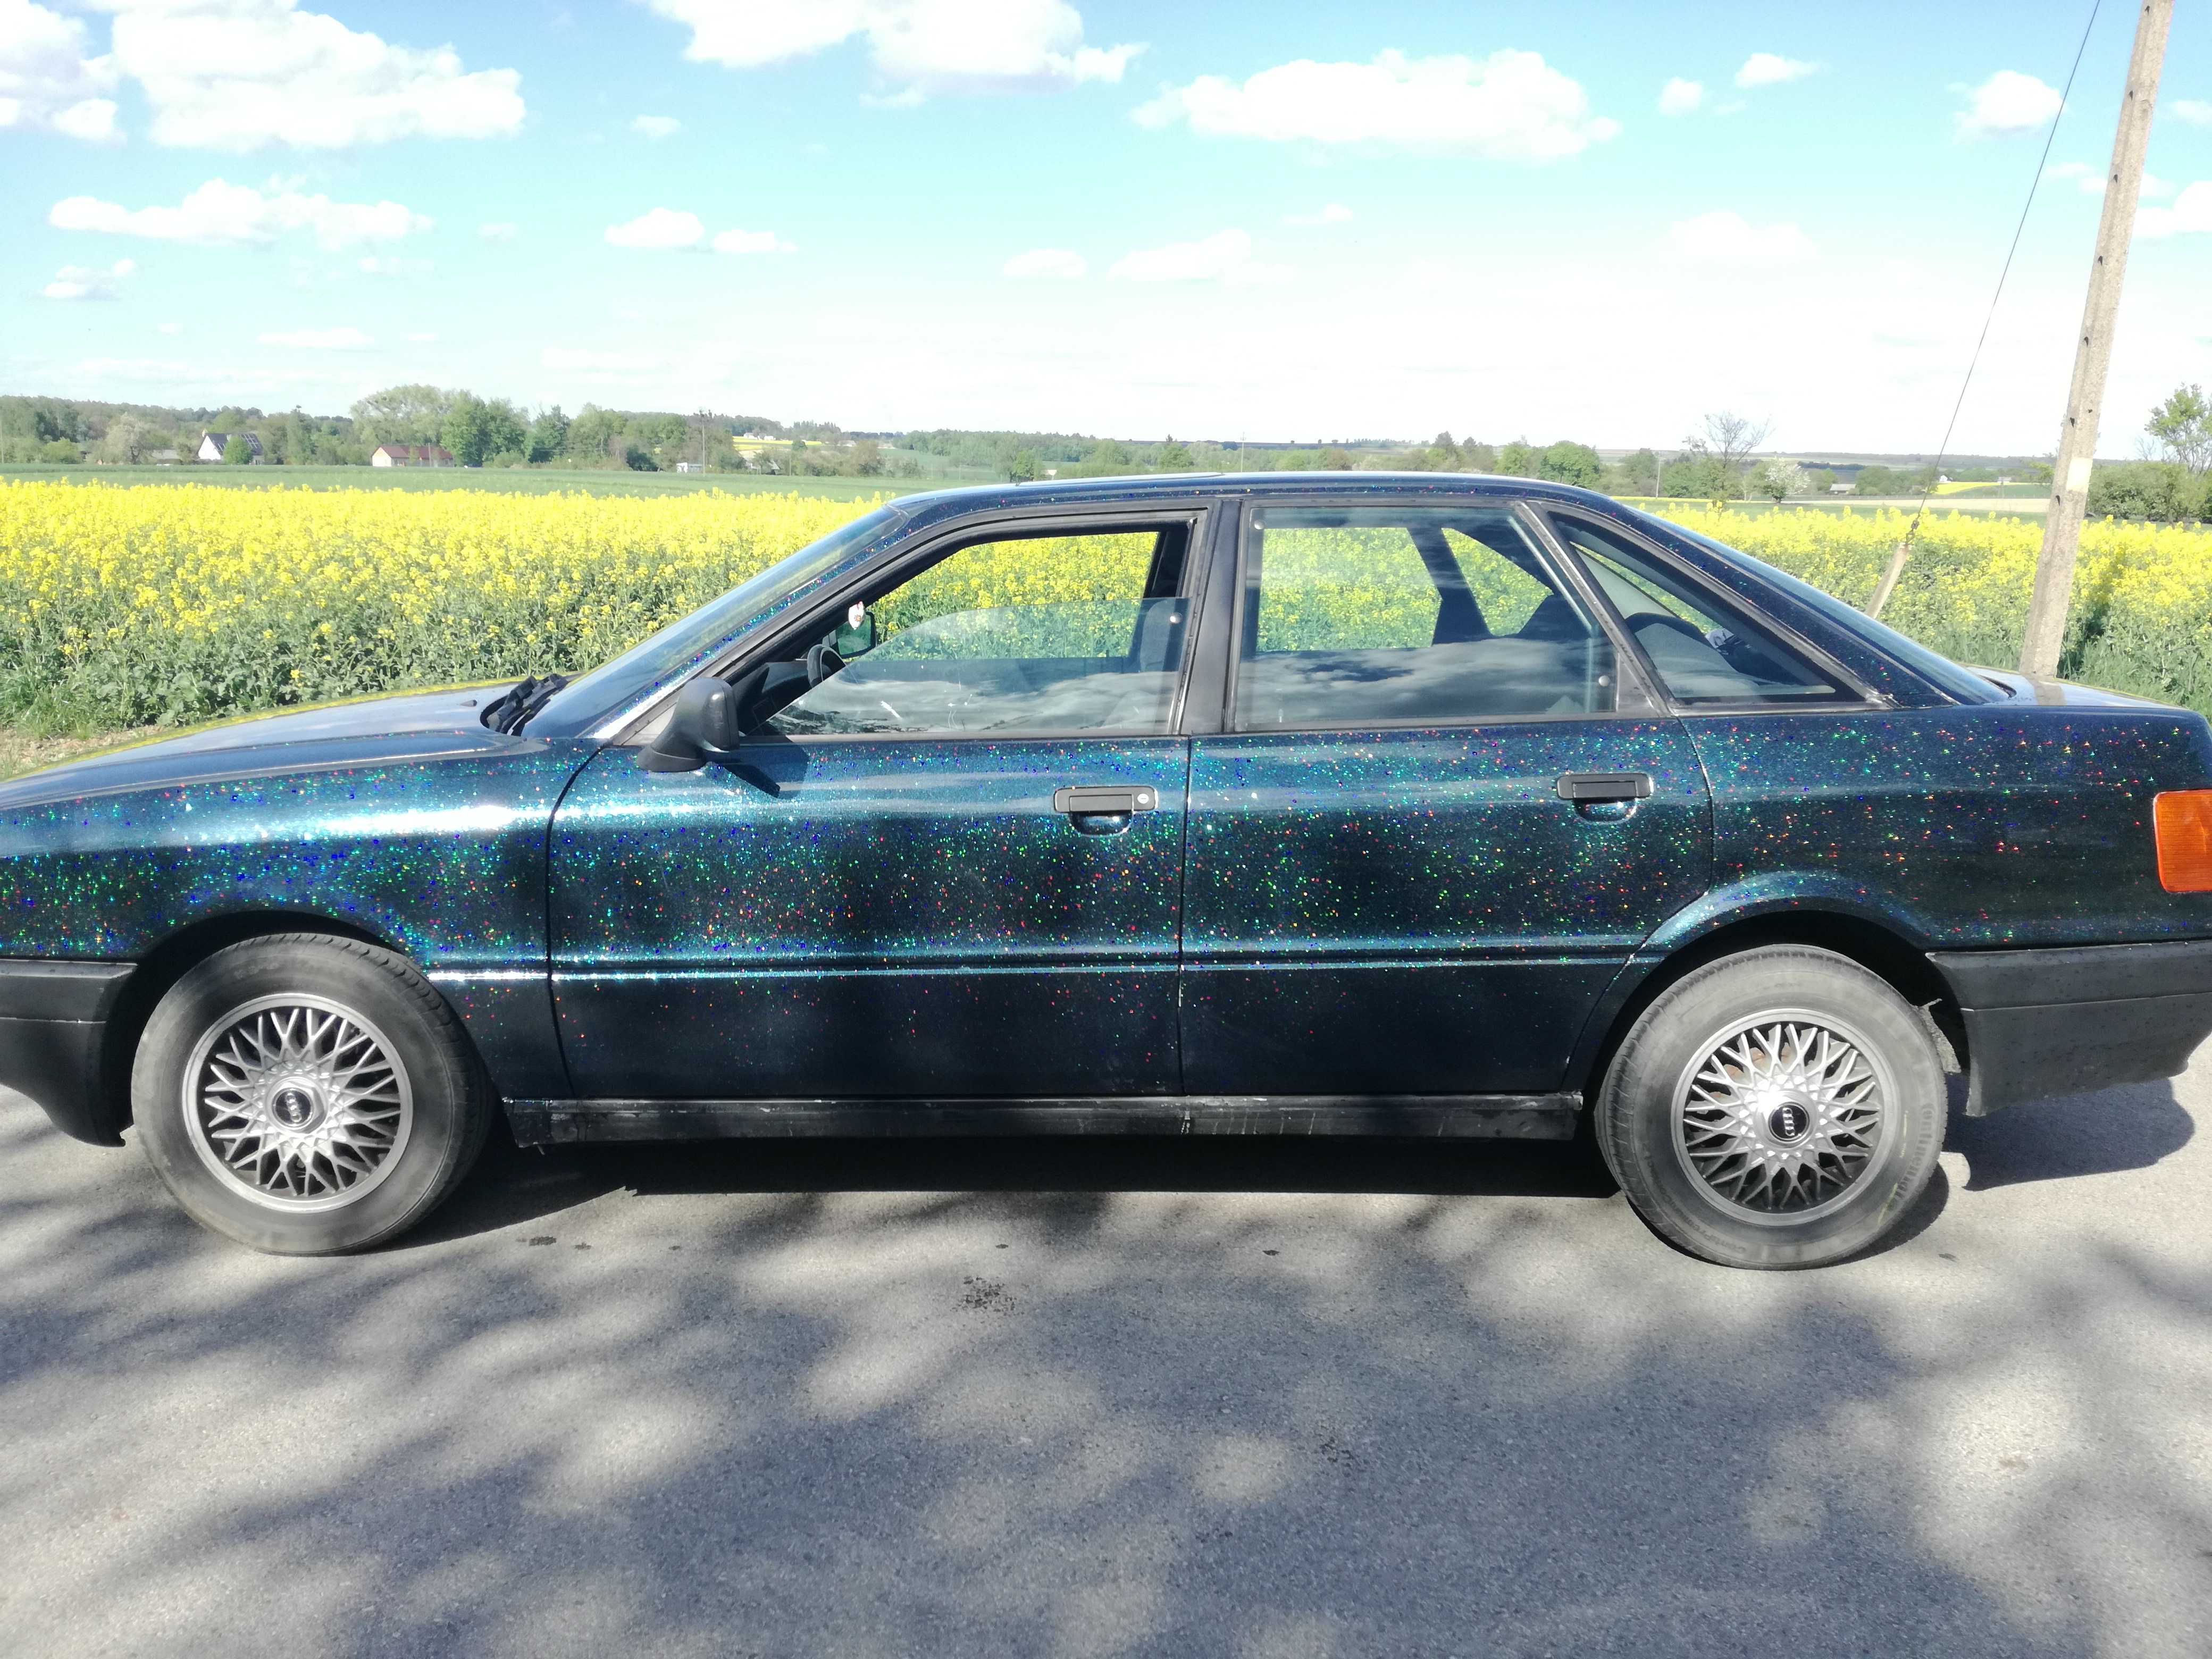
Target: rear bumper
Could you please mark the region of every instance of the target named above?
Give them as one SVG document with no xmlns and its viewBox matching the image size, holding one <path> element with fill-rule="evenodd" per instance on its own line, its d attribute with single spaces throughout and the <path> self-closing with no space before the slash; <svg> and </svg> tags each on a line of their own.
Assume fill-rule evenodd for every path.
<svg viewBox="0 0 2212 1659">
<path fill-rule="evenodd" d="M 1949 984 L 1960 1007 L 1967 1042 L 1968 1115 L 1982 1116 L 2011 1103 L 2175 1076 L 2212 1030 L 2212 939 L 2046 950 L 1931 953 L 1929 960 Z"/>
<path fill-rule="evenodd" d="M 94 1144 L 121 1145 L 120 1123 L 106 1097 L 103 1060 L 107 1021 L 132 969 L 130 963 L 61 962 L 0 958 L 0 1085 L 21 1091 L 41 1107 L 62 1133 Z"/>
</svg>

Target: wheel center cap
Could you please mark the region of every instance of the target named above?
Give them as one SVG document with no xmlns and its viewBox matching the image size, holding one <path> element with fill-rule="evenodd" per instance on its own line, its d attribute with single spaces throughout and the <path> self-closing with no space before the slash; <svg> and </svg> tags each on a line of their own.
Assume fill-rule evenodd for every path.
<svg viewBox="0 0 2212 1659">
<path fill-rule="evenodd" d="M 270 1096 L 269 1108 L 271 1116 L 284 1127 L 296 1131 L 308 1127 L 322 1115 L 321 1104 L 312 1091 L 299 1084 L 285 1084 L 278 1087 Z"/>
<path fill-rule="evenodd" d="M 1812 1115 L 1805 1106 L 1795 1101 L 1785 1101 L 1772 1108 L 1766 1117 L 1766 1127 L 1772 1139 L 1780 1143 L 1793 1144 L 1803 1139 L 1812 1126 Z"/>
</svg>

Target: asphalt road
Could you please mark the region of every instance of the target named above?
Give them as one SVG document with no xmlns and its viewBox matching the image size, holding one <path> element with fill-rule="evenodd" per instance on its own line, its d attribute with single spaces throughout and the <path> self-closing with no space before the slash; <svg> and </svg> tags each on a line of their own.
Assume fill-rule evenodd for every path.
<svg viewBox="0 0 2212 1659">
<path fill-rule="evenodd" d="M 1643 1231 L 1583 1149 L 1159 1142 L 755 1146 L 495 1153 L 429 1232 L 362 1260 L 276 1261 L 202 1235 L 171 1208 L 138 1156 L 64 1142 L 19 1097 L 0 1096 L 0 1655 L 420 1655 L 2205 1654 L 2212 1646 L 2212 1150 L 2194 1127 L 2212 1108 L 2211 1051 L 2187 1079 L 1955 1123 L 1936 1187 L 1892 1248 L 1841 1267 L 1789 1276 L 1727 1273 L 1676 1255 Z"/>
</svg>

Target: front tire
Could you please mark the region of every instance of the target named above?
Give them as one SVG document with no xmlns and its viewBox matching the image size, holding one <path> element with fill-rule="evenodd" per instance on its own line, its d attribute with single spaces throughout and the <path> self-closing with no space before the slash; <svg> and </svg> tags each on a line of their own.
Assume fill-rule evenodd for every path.
<svg viewBox="0 0 2212 1659">
<path fill-rule="evenodd" d="M 397 1236 L 421 1220 L 452 1191 L 480 1152 L 492 1115 L 488 1088 L 456 1019 L 435 990 L 399 956 L 357 941 L 329 936 L 279 935 L 251 939 L 218 951 L 185 973 L 156 1006 L 140 1042 L 132 1074 L 133 1111 L 142 1145 L 155 1172 L 189 1214 L 208 1228 L 268 1254 L 313 1255 L 363 1249 Z"/>
<path fill-rule="evenodd" d="M 1662 994 L 1639 1018 L 1610 1066 L 1596 1106 L 1598 1140 L 1632 1206 L 1655 1231 L 1691 1253 L 1723 1265 L 1757 1268 L 1806 1267 L 1838 1261 L 1875 1243 L 1911 1208 L 1934 1172 L 1948 1112 L 1944 1076 L 1933 1044 L 1916 1012 L 1881 979 L 1844 957 L 1809 947 L 1778 945 L 1724 959 L 1692 972 Z"/>
</svg>

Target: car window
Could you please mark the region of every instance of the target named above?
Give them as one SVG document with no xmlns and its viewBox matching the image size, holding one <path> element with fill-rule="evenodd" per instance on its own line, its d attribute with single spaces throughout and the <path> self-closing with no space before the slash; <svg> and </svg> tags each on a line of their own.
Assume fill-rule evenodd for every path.
<svg viewBox="0 0 2212 1659">
<path fill-rule="evenodd" d="M 766 729 L 787 734 L 1166 732 L 1182 661 L 1188 606 L 1182 595 L 1187 526 L 1003 538 L 968 545 L 865 605 L 866 614 L 836 633 L 827 675 L 769 719 Z"/>
<path fill-rule="evenodd" d="M 1553 520 L 1560 535 L 1579 556 L 1675 700 L 1681 702 L 1799 704 L 1844 696 L 1842 690 L 1742 611 L 1677 573 L 1632 539 L 1584 520 L 1562 515 Z"/>
<path fill-rule="evenodd" d="M 1245 540 L 1242 632 L 1236 690 L 1237 724 L 1243 730 L 1476 721 L 1495 718 L 1605 712 L 1614 707 L 1612 646 L 1582 605 L 1563 586 L 1513 514 L 1504 508 L 1262 508 L 1251 514 Z"/>
</svg>

